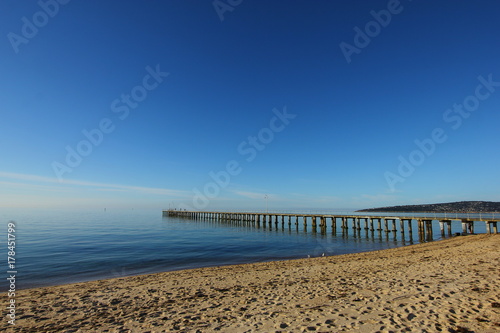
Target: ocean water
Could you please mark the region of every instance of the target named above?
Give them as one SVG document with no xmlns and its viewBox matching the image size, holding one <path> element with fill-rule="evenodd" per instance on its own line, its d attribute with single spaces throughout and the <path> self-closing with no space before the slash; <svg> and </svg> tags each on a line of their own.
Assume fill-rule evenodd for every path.
<svg viewBox="0 0 500 333">
<path fill-rule="evenodd" d="M 16 247 L 15 252 L 16 288 L 21 289 L 159 272 L 192 268 L 321 256 L 369 251 L 403 246 L 419 242 L 416 221 L 413 226 L 413 239 L 407 231 L 403 240 L 400 233 L 371 232 L 363 230 L 356 234 L 351 228 L 347 234 L 343 234 L 338 223 L 336 233 L 332 232 L 329 220 L 326 233 L 313 232 L 310 222 L 306 230 L 300 218 L 297 227 L 294 222 L 289 226 L 269 227 L 246 225 L 240 223 L 218 222 L 163 216 L 160 210 L 141 211 L 137 210 L 78 211 L 58 210 L 23 210 L 9 209 L 0 211 L 0 232 L 3 274 L 0 285 L 1 292 L 7 290 L 7 230 L 9 221 L 15 222 Z M 485 232 L 484 223 L 476 223 L 475 233 Z M 440 239 L 439 224 L 434 223 L 434 239 Z M 453 223 L 453 233 L 462 231 L 460 223 Z"/>
</svg>

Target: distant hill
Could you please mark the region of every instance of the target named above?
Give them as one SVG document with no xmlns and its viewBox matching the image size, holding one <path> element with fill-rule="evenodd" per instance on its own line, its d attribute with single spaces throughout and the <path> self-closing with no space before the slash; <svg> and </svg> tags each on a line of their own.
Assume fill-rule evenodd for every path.
<svg viewBox="0 0 500 333">
<path fill-rule="evenodd" d="M 433 204 L 408 205 L 374 208 L 358 210 L 357 212 L 456 212 L 460 213 L 467 212 L 500 212 L 500 202 L 480 201 L 462 201 L 460 202 L 443 203 Z"/>
</svg>

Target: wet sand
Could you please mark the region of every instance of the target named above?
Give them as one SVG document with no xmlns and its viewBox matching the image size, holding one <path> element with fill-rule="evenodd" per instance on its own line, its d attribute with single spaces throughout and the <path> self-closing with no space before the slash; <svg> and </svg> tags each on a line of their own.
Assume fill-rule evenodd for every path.
<svg viewBox="0 0 500 333">
<path fill-rule="evenodd" d="M 355 254 L 275 262 L 196 269 L 24 290 L 16 292 L 16 327 L 9 325 L 5 316 L 0 326 L 0 330 L 11 332 L 439 332 L 500 332 L 500 235 L 472 235 L 393 249 Z M 6 305 L 7 295 L 3 293 L 2 298 Z"/>
</svg>

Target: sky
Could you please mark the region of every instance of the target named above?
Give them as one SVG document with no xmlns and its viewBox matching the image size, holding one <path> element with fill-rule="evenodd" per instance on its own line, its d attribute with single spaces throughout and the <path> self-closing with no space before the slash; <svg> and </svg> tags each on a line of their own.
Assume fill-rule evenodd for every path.
<svg viewBox="0 0 500 333">
<path fill-rule="evenodd" d="M 131 209 L 260 210 L 327 209 L 333 210 L 469 200 L 500 201 L 499 153 L 500 85 L 499 2 L 494 0 L 466 1 L 441 1 L 407 0 L 373 1 L 242 0 L 110 1 L 52 0 L 26 1 L 5 0 L 0 3 L 0 117 L 0 207 L 39 208 Z"/>
</svg>

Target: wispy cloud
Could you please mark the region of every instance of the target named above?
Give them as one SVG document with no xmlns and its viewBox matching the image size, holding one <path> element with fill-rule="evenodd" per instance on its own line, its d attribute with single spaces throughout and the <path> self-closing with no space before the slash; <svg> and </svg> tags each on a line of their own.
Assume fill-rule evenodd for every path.
<svg viewBox="0 0 500 333">
<path fill-rule="evenodd" d="M 37 175 L 13 173 L 0 171 L 0 177 L 9 180 L 14 180 L 23 181 L 18 183 L 8 182 L 11 186 L 33 186 L 41 189 L 39 184 L 35 183 L 46 183 L 55 184 L 55 186 L 45 187 L 43 188 L 47 190 L 52 189 L 52 190 L 61 189 L 64 185 L 69 186 L 80 186 L 92 188 L 102 191 L 111 191 L 115 190 L 118 191 L 141 192 L 141 193 L 182 197 L 189 196 L 189 192 L 170 189 L 135 186 L 127 185 L 102 183 L 77 180 L 69 180 L 67 179 L 61 182 L 56 178 L 39 176 Z M 30 184 L 26 184 L 27 181 Z"/>
<path fill-rule="evenodd" d="M 357 206 L 361 208 L 372 208 L 376 206 L 381 206 L 379 207 L 395 205 L 400 202 L 401 198 L 395 195 L 388 194 L 382 193 L 377 194 L 364 194 L 352 198 L 352 202 Z"/>
<path fill-rule="evenodd" d="M 241 191 L 233 190 L 232 192 L 240 196 L 243 196 L 252 199 L 264 199 L 266 195 L 265 193 L 257 192 Z M 272 197 L 270 196 L 272 195 L 268 195 L 268 198 Z"/>
<path fill-rule="evenodd" d="M 35 190 L 49 192 L 68 192 L 72 190 L 68 188 L 60 186 L 44 185 L 28 183 L 15 182 L 7 181 L 0 181 L 0 185 L 4 188 L 14 189 L 19 190 Z"/>
<path fill-rule="evenodd" d="M 396 199 L 396 196 L 392 195 L 384 194 L 378 194 L 374 195 L 365 194 L 361 195 L 361 198 L 370 201 L 377 202 L 392 201 Z"/>
<path fill-rule="evenodd" d="M 339 197 L 335 196 L 320 196 L 319 198 L 318 196 L 318 201 L 321 202 L 336 203 L 342 200 Z"/>
</svg>

